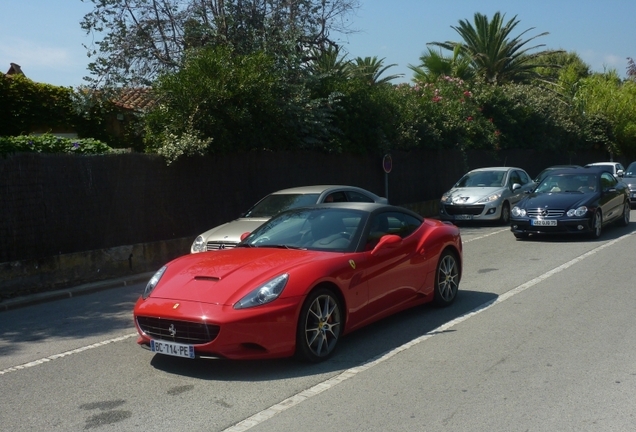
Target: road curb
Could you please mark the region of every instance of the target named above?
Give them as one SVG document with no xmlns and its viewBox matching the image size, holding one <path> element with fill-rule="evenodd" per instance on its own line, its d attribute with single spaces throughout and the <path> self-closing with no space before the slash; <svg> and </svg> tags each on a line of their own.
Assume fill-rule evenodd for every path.
<svg viewBox="0 0 636 432">
<path fill-rule="evenodd" d="M 10 299 L 0 302 L 0 312 L 12 310 L 37 304 L 89 294 L 109 289 L 147 282 L 155 272 L 147 272 L 140 274 L 119 278 L 85 284 L 70 288 L 34 294 Z"/>
</svg>

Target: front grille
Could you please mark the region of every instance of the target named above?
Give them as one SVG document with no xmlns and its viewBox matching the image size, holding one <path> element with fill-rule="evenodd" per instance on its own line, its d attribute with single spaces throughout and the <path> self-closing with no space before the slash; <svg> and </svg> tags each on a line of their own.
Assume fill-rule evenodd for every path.
<svg viewBox="0 0 636 432">
<path fill-rule="evenodd" d="M 219 326 L 201 323 L 149 317 L 137 316 L 137 322 L 141 330 L 152 339 L 159 340 L 163 340 L 187 344 L 204 344 L 213 341 L 217 336 L 219 332 Z"/>
<path fill-rule="evenodd" d="M 237 243 L 235 242 L 212 241 L 209 241 L 206 245 L 206 250 L 209 251 L 213 250 L 230 249 L 236 247 Z"/>
<path fill-rule="evenodd" d="M 444 205 L 444 208 L 447 214 L 452 215 L 458 215 L 462 214 L 475 215 L 473 216 L 479 215 L 483 212 L 485 205 Z"/>
<path fill-rule="evenodd" d="M 560 209 L 527 209 L 527 216 L 533 218 L 557 218 L 563 216 L 566 210 Z M 544 210 L 547 210 L 547 214 L 543 214 Z"/>
</svg>

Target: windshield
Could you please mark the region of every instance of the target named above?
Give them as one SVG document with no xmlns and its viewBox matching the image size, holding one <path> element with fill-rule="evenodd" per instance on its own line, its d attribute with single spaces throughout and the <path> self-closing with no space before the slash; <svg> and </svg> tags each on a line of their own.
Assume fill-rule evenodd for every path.
<svg viewBox="0 0 636 432">
<path fill-rule="evenodd" d="M 347 209 L 323 208 L 325 209 L 301 209 L 285 212 L 273 218 L 261 226 L 248 236 L 239 246 L 254 247 L 280 247 L 294 249 L 328 250 L 341 252 L 348 250 L 352 245 L 352 241 L 361 230 L 361 227 L 366 219 L 368 213 L 355 210 Z"/>
<path fill-rule="evenodd" d="M 547 175 L 535 189 L 535 193 L 585 193 L 596 192 L 598 189 L 598 176 L 590 174 L 560 174 L 558 175 Z"/>
<path fill-rule="evenodd" d="M 468 173 L 456 183 L 455 187 L 502 187 L 505 179 L 505 171 L 477 171 Z"/>
<path fill-rule="evenodd" d="M 626 177 L 636 177 L 636 162 L 632 162 L 628 167 L 625 172 L 624 175 Z"/>
<path fill-rule="evenodd" d="M 264 198 L 244 214 L 244 218 L 268 218 L 285 210 L 316 204 L 319 196 L 319 194 L 316 193 L 312 194 L 271 194 Z"/>
</svg>

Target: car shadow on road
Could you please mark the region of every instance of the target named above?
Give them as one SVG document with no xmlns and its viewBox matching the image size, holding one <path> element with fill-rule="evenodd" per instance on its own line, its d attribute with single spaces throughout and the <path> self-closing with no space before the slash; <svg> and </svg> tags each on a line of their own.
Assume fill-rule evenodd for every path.
<svg viewBox="0 0 636 432">
<path fill-rule="evenodd" d="M 256 360 L 236 360 L 184 359 L 156 354 L 150 362 L 153 367 L 166 373 L 180 375 L 203 380 L 232 381 L 269 381 L 316 375 L 337 373 L 366 363 L 422 336 L 436 333 L 440 326 L 476 310 L 496 300 L 497 294 L 472 291 L 460 291 L 454 304 L 446 308 L 438 308 L 428 305 L 417 306 L 379 321 L 350 334 L 340 340 L 337 350 L 331 358 L 318 364 L 308 363 L 290 359 Z"/>
</svg>

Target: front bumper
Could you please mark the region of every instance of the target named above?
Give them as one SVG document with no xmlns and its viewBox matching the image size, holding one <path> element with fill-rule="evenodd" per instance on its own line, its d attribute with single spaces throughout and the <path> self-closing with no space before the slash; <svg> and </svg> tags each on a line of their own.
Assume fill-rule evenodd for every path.
<svg viewBox="0 0 636 432">
<path fill-rule="evenodd" d="M 502 203 L 475 204 L 467 205 L 459 205 L 440 203 L 440 210 L 439 215 L 441 220 L 452 221 L 468 221 L 472 220 L 493 221 L 499 220 L 501 216 Z"/>
<path fill-rule="evenodd" d="M 530 218 L 517 218 L 511 217 L 511 231 L 516 234 L 583 234 L 593 232 L 593 224 L 591 218 L 561 218 L 555 219 L 558 225 L 554 226 L 535 226 L 532 221 L 538 219 Z"/>
<path fill-rule="evenodd" d="M 149 298 L 145 300 L 139 299 L 134 310 L 134 322 L 140 336 L 137 342 L 143 346 L 150 345 L 151 339 L 182 343 L 193 345 L 196 357 L 239 359 L 260 359 L 293 356 L 295 348 L 297 320 L 302 300 L 297 298 L 278 299 L 270 304 L 236 311 L 232 306 L 227 306 L 194 302 Z M 177 338 L 186 337 L 194 341 L 193 335 L 196 333 L 205 335 L 208 331 L 208 339 L 200 338 L 195 342 Z"/>
</svg>

